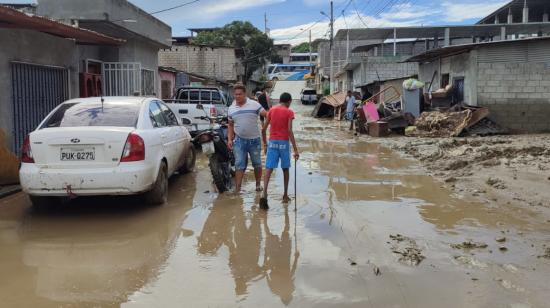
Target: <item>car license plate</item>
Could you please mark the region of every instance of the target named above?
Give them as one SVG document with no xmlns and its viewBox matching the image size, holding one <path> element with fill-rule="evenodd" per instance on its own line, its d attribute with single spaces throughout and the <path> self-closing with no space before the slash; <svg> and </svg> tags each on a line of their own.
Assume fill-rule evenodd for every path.
<svg viewBox="0 0 550 308">
<path fill-rule="evenodd" d="M 85 147 L 87 148 L 61 148 L 60 153 L 60 160 L 63 161 L 91 161 L 95 160 L 95 148 L 89 147 Z"/>
<path fill-rule="evenodd" d="M 214 144 L 211 140 L 210 142 L 204 143 L 202 145 L 202 151 L 207 155 L 215 153 L 215 149 Z"/>
</svg>

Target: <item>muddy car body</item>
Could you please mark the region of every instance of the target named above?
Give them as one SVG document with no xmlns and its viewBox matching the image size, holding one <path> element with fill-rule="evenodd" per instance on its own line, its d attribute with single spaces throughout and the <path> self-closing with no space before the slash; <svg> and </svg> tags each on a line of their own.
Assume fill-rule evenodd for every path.
<svg viewBox="0 0 550 308">
<path fill-rule="evenodd" d="M 166 202 L 167 188 L 167 179 L 177 171 L 187 171 L 193 167 L 195 156 L 194 149 L 190 143 L 191 137 L 186 128 L 180 125 L 176 117 L 162 101 L 154 98 L 122 97 L 114 97 L 100 98 L 73 99 L 61 104 L 48 115 L 35 131 L 31 132 L 25 141 L 22 151 L 20 174 L 21 185 L 24 191 L 29 194 L 35 205 L 52 202 L 52 197 L 68 196 L 113 195 L 127 195 L 145 193 L 150 202 L 159 204 Z"/>
</svg>

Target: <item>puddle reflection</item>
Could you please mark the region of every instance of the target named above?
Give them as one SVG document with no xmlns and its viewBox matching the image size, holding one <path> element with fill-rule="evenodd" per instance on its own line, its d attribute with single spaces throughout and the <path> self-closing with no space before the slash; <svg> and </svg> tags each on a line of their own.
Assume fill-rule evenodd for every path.
<svg viewBox="0 0 550 308">
<path fill-rule="evenodd" d="M 295 286 L 294 282 L 299 256 L 297 249 L 296 237 L 290 235 L 290 223 L 288 206 L 284 207 L 284 220 L 281 233 L 275 232 L 268 222 L 268 213 L 254 207 L 245 213 L 243 205 L 243 199 L 239 197 L 228 199 L 221 195 L 214 203 L 198 238 L 198 253 L 204 255 L 216 255 L 223 245 L 229 250 L 228 264 L 235 286 L 235 295 L 240 296 L 248 294 L 248 289 L 251 283 L 256 283 L 265 279 L 272 293 L 278 296 L 286 306 L 292 301 Z M 276 216 L 271 218 L 275 220 L 283 217 Z"/>
</svg>

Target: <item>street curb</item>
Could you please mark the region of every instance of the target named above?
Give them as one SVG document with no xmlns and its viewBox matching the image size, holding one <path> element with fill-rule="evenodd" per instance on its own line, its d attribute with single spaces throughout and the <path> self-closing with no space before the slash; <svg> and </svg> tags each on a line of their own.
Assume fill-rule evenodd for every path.
<svg viewBox="0 0 550 308">
<path fill-rule="evenodd" d="M 11 185 L 13 186 L 1 187 L 0 188 L 0 199 L 11 195 L 17 193 L 21 191 L 21 187 L 18 185 Z"/>
</svg>

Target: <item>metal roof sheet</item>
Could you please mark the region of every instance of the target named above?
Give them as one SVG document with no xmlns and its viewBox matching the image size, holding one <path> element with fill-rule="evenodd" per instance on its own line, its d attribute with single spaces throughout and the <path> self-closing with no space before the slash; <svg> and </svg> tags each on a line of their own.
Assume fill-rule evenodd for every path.
<svg viewBox="0 0 550 308">
<path fill-rule="evenodd" d="M 120 45 L 126 42 L 124 40 L 115 38 L 93 31 L 72 26 L 40 16 L 21 12 L 17 10 L 4 6 L 0 5 L 0 27 L 11 28 L 28 29 L 50 34 L 56 36 L 75 40 L 79 44 L 106 45 Z"/>
<path fill-rule="evenodd" d="M 349 40 L 359 40 L 378 39 L 382 40 L 389 39 L 393 39 L 394 29 L 396 30 L 396 39 L 413 38 L 431 38 L 436 37 L 443 38 L 445 35 L 445 29 L 449 28 L 451 38 L 464 37 L 482 37 L 499 36 L 501 32 L 501 27 L 505 27 L 507 35 L 516 34 L 536 33 L 540 31 L 550 31 L 550 23 L 537 22 L 539 23 L 491 24 L 462 25 L 440 26 L 432 26 L 426 27 L 422 26 L 410 27 L 382 28 L 371 28 L 343 29 L 339 30 L 335 36 L 335 40 L 345 41 L 347 38 L 347 33 L 349 30 Z"/>
<path fill-rule="evenodd" d="M 457 45 L 453 45 L 430 50 L 420 54 L 410 57 L 403 62 L 421 62 L 428 61 L 435 58 L 454 55 L 470 51 L 471 50 L 480 46 L 504 45 L 509 44 L 513 44 L 524 43 L 532 41 L 537 41 L 550 40 L 550 36 L 545 36 L 541 37 L 534 37 L 521 39 L 485 42 Z"/>
</svg>

